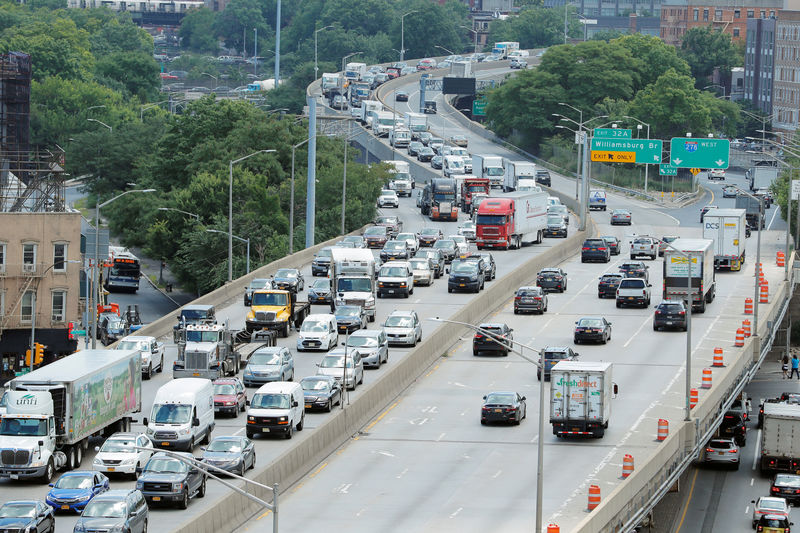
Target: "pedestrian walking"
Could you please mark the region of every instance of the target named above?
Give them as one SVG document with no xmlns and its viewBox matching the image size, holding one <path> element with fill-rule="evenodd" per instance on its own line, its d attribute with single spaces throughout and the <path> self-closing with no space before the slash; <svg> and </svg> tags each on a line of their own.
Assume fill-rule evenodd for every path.
<svg viewBox="0 0 800 533">
<path fill-rule="evenodd" d="M 789 377 L 789 370 L 790 368 L 789 363 L 789 359 L 788 355 L 784 355 L 782 362 L 782 365 L 783 379 L 788 379 Z"/>
<path fill-rule="evenodd" d="M 791 371 L 789 379 L 790 379 L 796 374 L 799 381 L 800 379 L 800 360 L 796 354 L 793 354 L 791 361 Z"/>
</svg>

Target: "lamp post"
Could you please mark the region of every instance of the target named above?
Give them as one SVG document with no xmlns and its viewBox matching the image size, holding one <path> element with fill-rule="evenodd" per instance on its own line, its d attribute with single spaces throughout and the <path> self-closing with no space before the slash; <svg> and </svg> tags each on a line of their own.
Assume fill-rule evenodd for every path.
<svg viewBox="0 0 800 533">
<path fill-rule="evenodd" d="M 36 295 L 38 287 L 37 284 L 31 294 L 31 327 L 30 350 L 30 359 L 29 368 L 31 372 L 34 370 L 35 350 L 36 309 Z M 52 264 L 42 272 L 42 276 L 46 275 L 49 271 L 57 265 L 60 265 L 64 263 L 81 263 L 77 260 L 65 260 L 62 262 Z"/>
<path fill-rule="evenodd" d="M 228 283 L 232 282 L 232 250 L 233 246 L 232 219 L 232 200 L 233 178 L 233 165 L 256 155 L 263 153 L 275 152 L 275 149 L 267 149 L 257 151 L 237 159 L 229 161 L 229 201 L 228 224 L 228 232 L 229 236 L 228 243 Z"/>
<path fill-rule="evenodd" d="M 209 77 L 213 79 L 214 81 L 214 85 L 213 90 L 217 90 L 216 89 L 218 82 L 218 78 L 215 76 L 209 73 L 203 72 L 201 72 L 201 76 L 204 75 Z"/>
<path fill-rule="evenodd" d="M 176 208 L 166 207 L 160 207 L 156 210 L 163 211 L 174 211 L 194 218 L 199 221 L 199 215 L 185 211 Z"/>
<path fill-rule="evenodd" d="M 622 117 L 629 119 L 634 120 L 638 122 L 638 129 L 640 129 L 642 125 L 647 127 L 647 139 L 650 140 L 650 124 L 647 123 L 635 117 L 625 115 Z M 646 193 L 648 189 L 648 177 L 649 163 L 645 163 L 645 171 L 644 192 Z"/>
<path fill-rule="evenodd" d="M 246 243 L 246 273 L 249 274 L 250 272 L 250 238 L 242 238 L 238 236 L 234 235 L 232 237 L 242 242 Z M 214 229 L 206 229 L 207 232 L 216 233 L 226 234 L 226 232 L 221 231 Z"/>
<path fill-rule="evenodd" d="M 409 11 L 401 16 L 401 42 L 400 57 L 400 61 L 404 61 L 405 50 L 404 43 L 404 18 L 409 15 L 413 13 L 419 13 L 418 9 L 413 11 Z"/>
<path fill-rule="evenodd" d="M 776 113 L 769 115 L 764 115 L 760 116 L 750 112 L 740 109 L 739 111 L 744 114 L 748 116 L 757 120 L 761 121 L 762 125 L 761 131 L 759 130 L 762 134 L 762 141 L 761 152 L 763 157 L 765 149 L 766 140 L 765 138 L 766 122 L 771 121 L 778 114 Z"/>
<path fill-rule="evenodd" d="M 151 108 L 159 106 L 161 104 L 170 102 L 172 100 L 164 100 L 162 101 L 161 101 L 149 104 L 145 104 L 140 106 L 140 121 L 143 121 L 143 114 L 144 110 L 151 109 Z"/>
<path fill-rule="evenodd" d="M 113 127 L 99 120 L 91 118 L 87 118 L 87 121 L 98 123 L 105 127 L 109 129 L 110 132 L 113 132 Z"/>
<path fill-rule="evenodd" d="M 97 313 L 95 307 L 95 302 L 99 297 L 99 240 L 100 224 L 99 215 L 100 209 L 108 205 L 118 199 L 130 193 L 146 193 L 155 192 L 157 189 L 136 189 L 126 191 L 100 204 L 96 204 L 95 211 L 95 234 L 94 267 L 92 281 L 93 289 L 90 294 L 89 309 L 91 313 L 91 317 L 92 329 L 91 333 L 92 337 L 92 349 L 96 349 L 96 339 Z"/>
<path fill-rule="evenodd" d="M 706 86 L 705 86 L 700 90 L 704 90 L 710 88 L 717 87 L 722 89 L 723 93 L 723 94 L 722 98 L 726 98 L 726 87 L 720 84 L 711 84 Z"/>
<path fill-rule="evenodd" d="M 329 29 L 333 27 L 331 24 L 322 28 L 318 29 L 314 31 L 314 66 L 315 80 L 318 79 L 318 51 L 317 53 L 318 32 L 322 31 L 326 29 Z"/>
<path fill-rule="evenodd" d="M 277 0 L 276 13 L 276 20 L 275 29 L 276 33 L 275 40 L 275 54 L 274 77 L 274 86 L 276 89 L 279 85 L 280 79 L 280 39 L 281 17 L 281 0 Z"/>
<path fill-rule="evenodd" d="M 456 321 L 436 317 L 428 319 L 432 321 L 464 326 L 491 338 L 525 360 L 537 366 L 541 373 L 541 378 L 539 386 L 539 417 L 537 447 L 537 474 L 536 497 L 536 518 L 535 533 L 542 533 L 542 525 L 543 475 L 543 452 L 544 446 L 543 442 L 545 410 L 545 396 L 544 391 L 545 373 L 541 351 L 515 340 L 509 340 L 498 336 L 494 333 L 469 323 Z M 524 347 L 539 355 L 539 361 L 527 357 L 523 352 Z M 521 348 L 517 349 L 513 345 L 517 345 Z"/>
<path fill-rule="evenodd" d="M 465 25 L 461 25 L 461 29 L 462 28 L 466 29 L 474 34 L 474 53 L 478 53 L 478 33 L 475 29 Z"/>
<path fill-rule="evenodd" d="M 435 45 L 435 47 L 445 51 L 446 52 L 451 55 L 456 55 L 454 52 L 444 47 L 439 45 Z"/>
<path fill-rule="evenodd" d="M 563 102 L 559 102 L 559 106 L 560 105 L 567 107 L 579 113 L 579 120 L 578 124 L 579 128 L 579 131 L 583 132 L 583 111 L 569 104 Z M 582 142 L 578 144 L 578 175 L 582 175 Z M 579 184 L 579 180 L 576 179 L 576 201 L 579 197 L 578 190 Z M 584 134 L 579 133 L 579 137 Z"/>
<path fill-rule="evenodd" d="M 760 350 L 760 343 L 758 333 L 759 293 L 760 288 L 759 277 L 759 267 L 761 260 L 760 250 L 761 244 L 762 222 L 764 214 L 763 199 L 749 193 L 736 186 L 737 194 L 741 194 L 757 201 L 759 206 L 759 212 L 756 224 L 757 224 L 756 232 L 758 232 L 757 241 L 757 246 L 756 261 L 754 271 L 754 304 L 753 309 L 754 313 L 753 328 L 752 336 L 754 337 L 754 343 L 757 355 Z"/>
<path fill-rule="evenodd" d="M 346 195 L 347 175 L 347 151 L 351 133 L 351 121 L 348 121 L 348 132 L 346 137 L 344 140 L 343 172 L 342 197 L 341 224 L 341 235 L 344 236 L 345 234 Z"/>
</svg>

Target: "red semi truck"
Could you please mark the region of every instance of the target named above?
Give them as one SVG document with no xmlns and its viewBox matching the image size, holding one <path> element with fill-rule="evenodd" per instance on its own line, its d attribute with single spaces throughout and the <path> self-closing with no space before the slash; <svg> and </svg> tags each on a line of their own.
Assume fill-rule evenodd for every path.
<svg viewBox="0 0 800 533">
<path fill-rule="evenodd" d="M 479 206 L 476 219 L 476 243 L 479 250 L 488 247 L 507 249 L 520 248 L 523 242 L 541 243 L 543 235 L 543 231 L 546 226 L 547 216 L 548 195 L 546 192 L 530 191 L 513 193 L 502 197 L 489 197 L 484 199 Z"/>
</svg>

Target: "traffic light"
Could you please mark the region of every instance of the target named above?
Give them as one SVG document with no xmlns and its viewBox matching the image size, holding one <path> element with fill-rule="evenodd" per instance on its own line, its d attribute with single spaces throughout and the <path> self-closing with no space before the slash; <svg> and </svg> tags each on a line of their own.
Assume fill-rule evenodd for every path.
<svg viewBox="0 0 800 533">
<path fill-rule="evenodd" d="M 43 362 L 44 350 L 45 346 L 39 343 L 35 343 L 34 345 L 35 351 L 34 358 L 34 362 L 37 366 Z"/>
<path fill-rule="evenodd" d="M 29 348 L 25 353 L 25 367 L 30 367 L 31 355 L 31 351 Z"/>
</svg>

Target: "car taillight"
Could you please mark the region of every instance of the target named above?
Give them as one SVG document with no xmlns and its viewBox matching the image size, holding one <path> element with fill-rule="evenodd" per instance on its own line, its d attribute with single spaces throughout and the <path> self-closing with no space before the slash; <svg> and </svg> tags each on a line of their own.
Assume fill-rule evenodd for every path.
<svg viewBox="0 0 800 533">
<path fill-rule="evenodd" d="M 534 296 L 534 300 L 540 301 L 541 299 L 541 297 L 537 297 L 539 296 L 535 297 Z"/>
<path fill-rule="evenodd" d="M 506 411 L 509 412 L 515 412 L 516 410 L 516 408 L 512 407 L 506 408 Z"/>
<path fill-rule="evenodd" d="M 662 314 L 661 311 L 657 310 L 656 309 L 655 314 L 658 315 Z"/>
<path fill-rule="evenodd" d="M 601 251 L 605 251 L 606 249 L 606 247 L 599 247 L 598 250 Z"/>
<path fill-rule="evenodd" d="M 683 316 L 687 313 L 685 311 L 681 311 L 680 310 L 679 315 Z"/>
<path fill-rule="evenodd" d="M 473 337 L 476 339 L 480 339 L 484 337 L 480 334 L 477 334 Z"/>
<path fill-rule="evenodd" d="M 519 296 L 517 296 L 513 299 L 517 300 L 521 300 L 521 297 Z"/>
<path fill-rule="evenodd" d="M 588 247 L 584 247 L 581 249 L 585 251 L 591 249 Z"/>
<path fill-rule="evenodd" d="M 729 453 L 737 453 L 740 451 L 737 449 L 732 449 L 727 452 Z"/>
<path fill-rule="evenodd" d="M 771 486 L 771 492 L 779 492 L 779 488 L 773 486 L 772 488 Z"/>
<path fill-rule="evenodd" d="M 646 294 L 646 290 L 643 290 L 643 296 L 646 296 L 647 292 Z"/>
<path fill-rule="evenodd" d="M 715 450 L 711 448 L 707 448 L 706 451 L 707 453 L 711 453 Z"/>
</svg>

